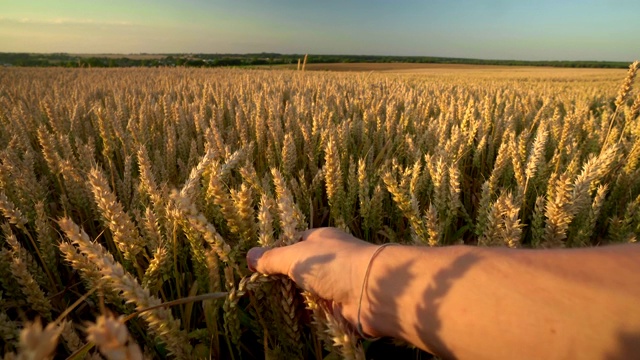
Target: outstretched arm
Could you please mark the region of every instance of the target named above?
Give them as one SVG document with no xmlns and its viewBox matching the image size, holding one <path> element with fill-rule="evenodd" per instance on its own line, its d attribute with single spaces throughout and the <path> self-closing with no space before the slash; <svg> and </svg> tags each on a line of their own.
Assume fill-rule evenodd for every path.
<svg viewBox="0 0 640 360">
<path fill-rule="evenodd" d="M 365 332 L 374 336 L 390 336 L 403 339 L 423 349 L 447 358 L 617 358 L 625 358 L 640 353 L 640 312 L 637 308 L 640 303 L 640 247 L 632 244 L 597 248 L 548 250 L 522 250 L 457 246 L 434 248 L 407 246 L 394 246 L 383 249 L 371 262 L 371 269 L 362 303 L 361 321 Z M 268 250 L 252 249 L 248 255 L 250 266 L 264 274 L 287 274 L 301 287 L 340 306 L 344 317 L 355 326 L 361 287 L 368 263 L 377 246 L 359 240 L 336 229 L 324 228 L 304 232 L 303 241 L 290 246 Z"/>
</svg>

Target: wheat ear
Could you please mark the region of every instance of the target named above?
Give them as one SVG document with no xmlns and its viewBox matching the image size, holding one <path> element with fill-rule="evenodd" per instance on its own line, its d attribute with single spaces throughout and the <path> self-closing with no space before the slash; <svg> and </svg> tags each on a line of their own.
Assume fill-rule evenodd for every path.
<svg viewBox="0 0 640 360">
<path fill-rule="evenodd" d="M 44 329 L 39 318 L 35 322 L 27 324 L 20 333 L 19 351 L 16 358 L 18 360 L 53 359 L 53 354 L 58 343 L 58 339 L 63 329 L 55 323 L 57 322 L 51 322 Z"/>
<path fill-rule="evenodd" d="M 93 168 L 89 174 L 89 180 L 94 196 L 95 201 L 102 214 L 105 223 L 112 232 L 114 242 L 122 252 L 125 258 L 135 264 L 136 262 L 136 256 L 144 250 L 144 244 L 143 240 L 140 236 L 136 227 L 129 215 L 125 212 L 122 205 L 118 201 L 114 192 L 112 192 L 102 171 L 98 168 Z"/>
<path fill-rule="evenodd" d="M 80 349 L 85 345 L 80 338 L 75 330 L 72 322 L 68 320 L 64 320 L 58 325 L 62 328 L 61 335 L 67 347 L 72 353 Z"/>
<path fill-rule="evenodd" d="M 622 107 L 627 97 L 631 90 L 633 82 L 635 78 L 638 68 L 640 65 L 640 61 L 634 61 L 629 67 L 629 69 L 624 81 L 618 92 L 615 102 L 616 111 L 612 115 L 609 121 L 610 123 L 602 144 L 602 150 L 604 150 L 611 132 L 618 113 Z"/>
<path fill-rule="evenodd" d="M 277 196 L 277 203 L 281 225 L 283 232 L 283 240 L 285 245 L 293 244 L 296 240 L 296 234 L 300 225 L 302 215 L 300 211 L 293 201 L 293 197 L 290 191 L 286 185 L 285 181 L 280 172 L 276 169 L 271 169 L 272 174 Z"/>
<path fill-rule="evenodd" d="M 346 230 L 347 226 L 344 220 L 342 212 L 343 210 L 343 203 L 345 198 L 343 185 L 342 172 L 339 155 L 336 143 L 333 136 L 331 136 L 328 141 L 325 150 L 325 162 L 324 171 L 326 187 L 326 191 L 330 208 L 330 213 L 335 222 L 336 226 Z"/>
<path fill-rule="evenodd" d="M 129 302 L 135 303 L 137 310 L 160 305 L 161 301 L 157 298 L 149 294 L 149 290 L 142 287 L 135 278 L 125 271 L 121 264 L 117 263 L 113 258 L 100 244 L 92 242 L 86 233 L 71 220 L 67 218 L 63 218 L 58 221 L 60 227 L 71 241 L 78 246 L 81 252 L 90 260 L 96 264 L 104 279 L 108 280 L 108 284 L 114 289 L 122 292 L 123 297 Z M 169 350 L 176 357 L 182 359 L 188 358 L 191 351 L 191 346 L 188 341 L 185 333 L 180 330 L 180 321 L 173 318 L 170 311 L 164 308 L 156 308 L 140 314 L 148 323 L 153 332 L 157 334 L 162 341 L 166 343 Z"/>
<path fill-rule="evenodd" d="M 90 323 L 86 330 L 88 340 L 96 344 L 101 353 L 109 360 L 142 360 L 143 356 L 139 346 L 130 336 L 122 316 L 116 318 L 110 314 L 98 316 L 95 323 Z"/>
<path fill-rule="evenodd" d="M 13 233 L 9 233 L 6 239 L 12 249 L 12 261 L 10 265 L 11 272 L 16 280 L 20 285 L 22 291 L 31 307 L 47 319 L 51 320 L 51 314 L 52 308 L 49 300 L 27 268 L 27 264 L 23 260 L 21 253 L 26 251 L 21 246 Z"/>
<path fill-rule="evenodd" d="M 192 228 L 202 234 L 205 240 L 216 252 L 221 260 L 229 265 L 233 257 L 231 248 L 222 237 L 211 223 L 207 220 L 203 214 L 198 211 L 193 203 L 180 192 L 174 191 L 171 196 L 174 204 L 182 219 L 186 220 Z"/>
</svg>

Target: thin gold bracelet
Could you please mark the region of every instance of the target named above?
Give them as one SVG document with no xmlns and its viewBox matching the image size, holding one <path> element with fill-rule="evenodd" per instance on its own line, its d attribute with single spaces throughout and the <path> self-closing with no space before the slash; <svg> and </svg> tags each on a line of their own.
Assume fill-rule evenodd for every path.
<svg viewBox="0 0 640 360">
<path fill-rule="evenodd" d="M 380 337 L 369 337 L 365 335 L 363 331 L 362 326 L 360 319 L 362 300 L 364 293 L 365 288 L 368 282 L 369 272 L 370 274 L 371 267 L 373 260 L 381 251 L 383 249 L 388 246 L 395 245 L 400 245 L 396 243 L 386 243 L 381 245 L 380 245 L 372 255 L 368 263 L 366 271 L 364 277 L 361 290 L 358 307 L 357 316 L 357 330 L 359 334 L 363 339 L 371 341 L 375 341 L 380 339 Z"/>
</svg>

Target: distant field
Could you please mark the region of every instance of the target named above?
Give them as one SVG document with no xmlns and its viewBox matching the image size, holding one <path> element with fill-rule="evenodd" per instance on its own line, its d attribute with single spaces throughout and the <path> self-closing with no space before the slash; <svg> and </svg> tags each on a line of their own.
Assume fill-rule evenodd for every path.
<svg viewBox="0 0 640 360">
<path fill-rule="evenodd" d="M 106 58 L 113 59 L 126 58 L 136 60 L 150 60 L 163 59 L 167 57 L 167 55 L 157 54 L 69 54 L 72 56 L 76 56 L 82 58 Z"/>
<path fill-rule="evenodd" d="M 537 76 L 552 77 L 581 77 L 585 76 L 589 77 L 593 76 L 598 78 L 603 77 L 610 77 L 619 78 L 626 73 L 625 69 L 570 68 L 539 67 L 527 66 L 470 65 L 466 64 L 402 63 L 328 63 L 326 64 L 306 64 L 306 70 L 315 71 L 360 72 L 400 73 L 413 74 L 444 74 L 448 73 L 455 74 L 467 73 L 472 72 L 476 74 L 481 73 L 485 73 L 492 76 L 497 75 Z M 285 65 L 281 68 L 296 69 L 298 65 Z"/>
<path fill-rule="evenodd" d="M 474 65 L 458 64 L 436 64 L 414 63 L 324 63 L 320 64 L 306 64 L 306 70 L 323 71 L 394 71 L 421 71 L 431 69 L 468 69 L 491 68 L 502 68 L 505 66 Z M 294 65 L 288 65 L 285 67 L 294 69 L 298 67 L 295 63 Z"/>
</svg>

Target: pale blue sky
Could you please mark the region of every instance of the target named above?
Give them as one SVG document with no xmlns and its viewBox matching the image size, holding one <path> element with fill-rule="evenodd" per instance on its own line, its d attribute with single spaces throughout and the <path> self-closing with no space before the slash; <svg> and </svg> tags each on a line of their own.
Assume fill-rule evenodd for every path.
<svg viewBox="0 0 640 360">
<path fill-rule="evenodd" d="M 249 0 L 190 0 L 184 1 L 154 0 L 0 0 L 0 52 L 132 53 L 247 53 L 268 52 L 291 53 L 442 56 L 495 59 L 552 60 L 606 60 L 629 61 L 640 58 L 640 0 L 550 0 L 528 1 L 484 0 L 337 1 Z"/>
</svg>

